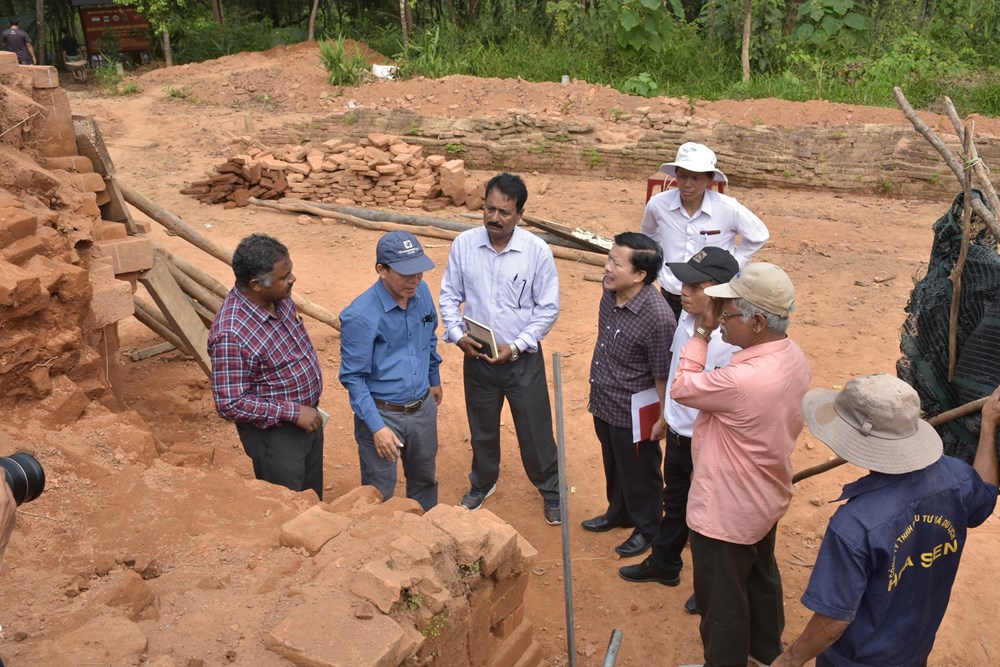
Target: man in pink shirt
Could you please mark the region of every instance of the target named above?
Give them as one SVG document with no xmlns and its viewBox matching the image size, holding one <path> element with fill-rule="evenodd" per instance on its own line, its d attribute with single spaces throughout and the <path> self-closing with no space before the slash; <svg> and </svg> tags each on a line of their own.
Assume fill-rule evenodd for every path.
<svg viewBox="0 0 1000 667">
<path fill-rule="evenodd" d="M 772 264 L 760 262 L 748 264 L 731 282 L 704 289 L 713 299 L 712 306 L 697 318 L 694 335 L 683 348 L 670 394 L 677 403 L 699 410 L 692 440 L 693 471 L 687 511 L 694 575 L 695 598 L 702 617 L 700 627 L 706 667 L 745 667 L 749 659 L 767 665 L 782 652 L 781 636 L 784 625 L 782 586 L 774 552 L 777 521 L 786 513 L 792 493 L 791 453 L 804 424 L 801 402 L 812 377 L 803 351 L 785 334 L 794 305 L 794 288 L 786 273 Z M 723 341 L 741 348 L 726 367 L 704 372 L 708 343 L 719 327 Z"/>
</svg>

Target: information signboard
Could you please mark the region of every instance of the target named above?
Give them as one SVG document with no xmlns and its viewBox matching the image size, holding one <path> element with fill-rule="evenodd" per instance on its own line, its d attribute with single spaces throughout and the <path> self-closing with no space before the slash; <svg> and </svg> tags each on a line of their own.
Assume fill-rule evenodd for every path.
<svg viewBox="0 0 1000 667">
<path fill-rule="evenodd" d="M 114 50 L 121 52 L 140 52 L 150 50 L 150 27 L 146 19 L 130 6 L 87 6 L 79 9 L 88 54 L 94 55 Z"/>
</svg>

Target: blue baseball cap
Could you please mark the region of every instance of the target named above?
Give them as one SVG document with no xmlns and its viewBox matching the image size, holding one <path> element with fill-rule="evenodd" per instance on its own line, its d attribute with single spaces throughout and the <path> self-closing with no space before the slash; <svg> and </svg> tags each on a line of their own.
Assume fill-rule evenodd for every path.
<svg viewBox="0 0 1000 667">
<path fill-rule="evenodd" d="M 402 275 L 412 275 L 433 269 L 435 265 L 431 259 L 427 257 L 420 243 L 412 233 L 405 231 L 393 231 L 382 236 L 378 242 L 376 252 L 376 260 L 378 264 L 386 265 L 396 272 Z"/>
</svg>

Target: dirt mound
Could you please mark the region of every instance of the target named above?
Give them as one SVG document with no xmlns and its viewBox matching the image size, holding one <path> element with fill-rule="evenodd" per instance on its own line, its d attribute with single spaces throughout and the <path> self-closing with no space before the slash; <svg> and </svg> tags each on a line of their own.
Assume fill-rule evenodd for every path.
<svg viewBox="0 0 1000 667">
<path fill-rule="evenodd" d="M 262 52 L 242 53 L 200 63 L 156 70 L 143 75 L 140 79 L 145 88 L 175 89 L 175 95 L 185 94 L 202 103 L 242 108 L 261 108 L 286 111 L 342 110 L 356 106 L 404 108 L 423 114 L 462 117 L 485 117 L 501 115 L 511 108 L 556 115 L 596 117 L 614 121 L 645 107 L 665 114 L 694 114 L 746 127 L 765 125 L 788 127 L 831 127 L 856 124 L 899 124 L 907 122 L 898 109 L 836 103 L 815 100 L 799 103 L 771 98 L 709 102 L 666 97 L 646 98 L 623 94 L 609 86 L 573 79 L 566 87 L 559 82 L 528 82 L 521 79 L 491 79 L 456 75 L 433 80 L 422 77 L 400 81 L 378 80 L 355 87 L 332 86 L 320 62 L 319 46 L 313 41 L 278 47 Z M 1000 119 L 976 116 L 976 133 L 1000 135 Z M 371 64 L 389 63 L 390 59 L 351 39 L 346 48 L 357 48 Z M 950 125 L 937 114 L 923 113 L 925 121 L 950 131 Z"/>
</svg>

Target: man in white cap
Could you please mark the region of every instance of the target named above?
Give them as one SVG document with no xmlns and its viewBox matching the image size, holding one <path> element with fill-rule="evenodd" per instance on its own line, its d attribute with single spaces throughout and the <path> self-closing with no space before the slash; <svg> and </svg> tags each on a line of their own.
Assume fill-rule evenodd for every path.
<svg viewBox="0 0 1000 667">
<path fill-rule="evenodd" d="M 939 626 L 945 613 L 969 527 L 981 525 L 995 509 L 998 491 L 997 424 L 1000 419 L 1000 387 L 983 404 L 979 445 L 972 467 L 958 459 L 942 455 L 942 441 L 932 426 L 921 419 L 919 394 L 906 383 L 885 373 L 851 379 L 840 392 L 813 388 L 802 402 L 810 432 L 848 462 L 871 471 L 869 475 L 845 486 L 838 500 L 848 500 L 831 517 L 802 603 L 814 613 L 801 636 L 773 663 L 774 667 L 800 666 L 815 657 L 817 667 L 869 665 L 925 666 Z"/>
<path fill-rule="evenodd" d="M 693 337 L 684 345 L 669 396 L 676 402 L 700 411 L 695 422 L 691 446 L 693 468 L 687 510 L 697 609 L 702 615 L 700 626 L 706 664 L 715 667 L 745 667 L 749 658 L 767 665 L 782 652 L 781 636 L 784 626 L 782 585 L 774 553 L 777 522 L 786 513 L 792 494 L 791 454 L 804 424 L 801 401 L 812 378 L 804 353 L 786 334 L 794 304 L 794 288 L 787 274 L 773 263 L 750 263 L 728 283 L 706 287 L 703 292 L 713 298 L 712 305 L 696 318 Z M 732 356 L 729 366 L 707 371 L 706 362 L 710 342 L 720 324 L 722 340 L 741 349 Z"/>
<path fill-rule="evenodd" d="M 436 330 L 438 319 L 434 302 L 422 274 L 435 266 L 413 234 L 405 231 L 393 231 L 382 236 L 377 245 L 375 269 L 380 279 L 342 311 L 340 381 L 348 391 L 354 417 L 355 437 L 358 447 L 362 484 L 376 486 L 385 501 L 393 496 L 397 480 L 397 461 L 401 458 L 406 480 L 406 496 L 417 501 L 426 512 L 437 504 L 436 456 L 438 447 L 437 413 L 442 397 Z"/>
<path fill-rule="evenodd" d="M 678 319 L 681 311 L 680 295 L 682 283 L 669 268 L 668 263 L 683 263 L 707 246 L 719 247 L 731 252 L 743 268 L 770 237 L 767 228 L 758 217 L 734 198 L 708 189 L 713 182 L 728 182 L 724 173 L 716 168 L 716 154 L 705 145 L 689 142 L 679 146 L 674 162 L 663 164 L 659 169 L 677 181 L 677 187 L 653 196 L 646 206 L 639 230 L 659 242 L 664 252 L 664 265 L 659 275 L 660 288 Z"/>
</svg>

